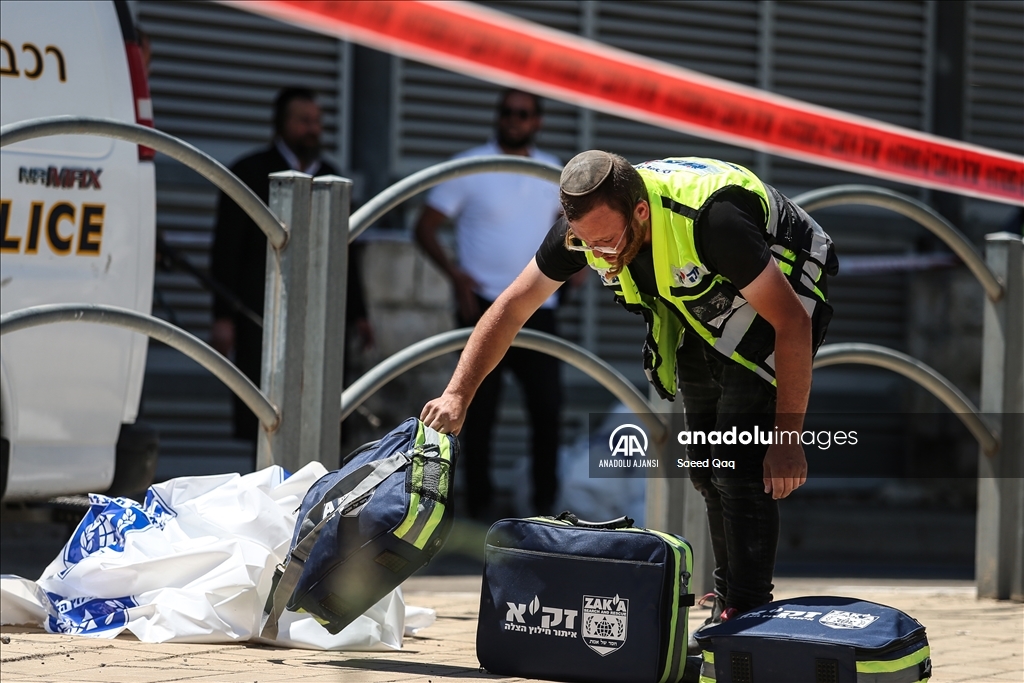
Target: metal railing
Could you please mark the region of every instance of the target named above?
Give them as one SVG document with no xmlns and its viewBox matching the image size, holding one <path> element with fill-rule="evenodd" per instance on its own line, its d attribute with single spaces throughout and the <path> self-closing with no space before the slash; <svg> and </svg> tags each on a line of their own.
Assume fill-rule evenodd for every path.
<svg viewBox="0 0 1024 683">
<path fill-rule="evenodd" d="M 868 205 L 891 210 L 913 220 L 935 234 L 958 256 L 977 278 L 991 301 L 999 301 L 1004 292 L 1002 280 L 987 266 L 983 257 L 960 231 L 936 211 L 919 200 L 885 188 L 862 185 L 838 185 L 810 191 L 796 197 L 792 201 L 809 213 L 814 210 L 837 206 L 854 205 Z"/>
<path fill-rule="evenodd" d="M 354 240 L 373 223 L 401 203 L 442 182 L 471 174 L 494 172 L 514 173 L 533 176 L 558 184 L 561 172 L 559 167 L 524 157 L 505 155 L 494 155 L 458 159 L 431 166 L 413 174 L 385 189 L 351 215 L 349 238 L 350 242 Z"/>
<path fill-rule="evenodd" d="M 74 116 L 67 115 L 40 118 L 4 125 L 0 130 L 0 148 L 27 140 L 58 135 L 87 135 L 111 138 L 148 146 L 184 164 L 209 180 L 239 205 L 266 235 L 271 244 L 278 249 L 283 247 L 288 237 L 287 230 L 256 194 L 229 170 L 212 157 L 191 145 L 173 136 L 152 128 L 105 118 Z"/>
<path fill-rule="evenodd" d="M 999 301 L 985 300 L 983 316 L 981 410 L 996 420 L 1001 442 L 999 452 L 992 457 L 979 457 L 976 566 L 975 575 L 979 596 L 1024 601 L 1024 238 L 1007 232 L 986 235 L 986 262 L 1006 285 L 1005 294 Z"/>
<path fill-rule="evenodd" d="M 522 329 L 512 342 L 512 347 L 523 348 L 551 355 L 582 371 L 606 388 L 645 422 L 651 431 L 651 437 L 656 444 L 664 444 L 667 438 L 667 425 L 633 384 L 609 364 L 590 352 L 557 336 L 529 329 Z M 387 383 L 407 371 L 431 359 L 464 348 L 472 332 L 473 328 L 461 328 L 433 336 L 411 345 L 380 363 L 342 392 L 341 419 L 345 418 L 361 404 Z"/>
<path fill-rule="evenodd" d="M 860 343 L 841 343 L 822 346 L 817 352 L 813 365 L 814 369 L 848 363 L 869 365 L 890 370 L 910 379 L 930 392 L 952 412 L 956 414 L 977 440 L 987 454 L 991 455 L 998 451 L 999 441 L 997 433 L 984 419 L 977 408 L 956 386 L 928 365 L 908 355 L 879 345 Z"/>
<path fill-rule="evenodd" d="M 1024 484 L 1024 350 L 1024 241 L 1019 234 L 1001 233 L 987 235 L 984 259 L 960 231 L 927 205 L 892 190 L 862 185 L 846 185 L 819 189 L 793 199 L 807 211 L 833 206 L 860 204 L 886 208 L 913 219 L 936 235 L 959 256 L 985 289 L 980 413 L 954 385 L 920 361 L 883 347 L 865 348 L 871 345 L 841 345 L 831 352 L 828 346 L 819 349 L 817 367 L 845 361 L 884 367 L 899 372 L 930 391 L 963 420 L 982 447 L 979 457 L 976 564 L 975 573 L 979 597 L 1024 600 Z"/>
<path fill-rule="evenodd" d="M 57 323 L 91 323 L 112 326 L 130 330 L 160 341 L 180 351 L 194 360 L 213 374 L 232 390 L 256 415 L 262 424 L 269 430 L 275 429 L 280 421 L 280 411 L 235 365 L 207 344 L 188 332 L 157 318 L 120 307 L 91 304 L 51 304 L 31 307 L 10 312 L 0 316 L 0 336 L 30 328 Z"/>
</svg>

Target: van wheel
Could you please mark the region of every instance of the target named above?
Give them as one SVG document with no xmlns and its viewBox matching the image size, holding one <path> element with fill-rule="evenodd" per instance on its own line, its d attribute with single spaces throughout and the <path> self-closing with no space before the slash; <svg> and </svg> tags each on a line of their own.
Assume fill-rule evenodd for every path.
<svg viewBox="0 0 1024 683">
<path fill-rule="evenodd" d="M 143 497 L 147 488 L 153 483 L 156 471 L 159 448 L 159 438 L 157 430 L 150 425 L 139 423 L 133 424 L 122 424 L 116 448 L 114 480 L 105 495 L 114 496 Z"/>
</svg>

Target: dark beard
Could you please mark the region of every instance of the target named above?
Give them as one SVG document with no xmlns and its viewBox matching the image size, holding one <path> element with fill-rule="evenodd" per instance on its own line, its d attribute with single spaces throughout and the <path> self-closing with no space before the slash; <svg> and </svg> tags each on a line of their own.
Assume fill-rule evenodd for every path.
<svg viewBox="0 0 1024 683">
<path fill-rule="evenodd" d="M 305 164 L 309 164 L 315 161 L 319 158 L 319 151 L 322 147 L 317 144 L 300 144 L 295 145 L 292 149 L 296 157 Z"/>
<path fill-rule="evenodd" d="M 319 141 L 312 142 L 302 139 L 293 142 L 287 145 L 300 161 L 307 165 L 319 158 L 321 151 L 321 146 Z"/>
<path fill-rule="evenodd" d="M 512 149 L 522 149 L 533 145 L 534 135 L 527 135 L 519 137 L 512 137 L 507 133 L 503 131 L 499 128 L 497 132 L 497 137 L 499 145 L 503 148 Z"/>
</svg>

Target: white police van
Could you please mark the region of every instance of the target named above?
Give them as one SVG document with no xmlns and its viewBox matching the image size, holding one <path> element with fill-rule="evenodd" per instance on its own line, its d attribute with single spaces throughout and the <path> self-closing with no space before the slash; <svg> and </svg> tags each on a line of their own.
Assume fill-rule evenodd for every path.
<svg viewBox="0 0 1024 683">
<path fill-rule="evenodd" d="M 2 216 L 0 248 L 0 307 L 4 313 L 30 306 L 53 303 L 103 303 L 150 313 L 154 274 L 155 192 L 153 150 L 128 143 L 94 136 L 59 136 L 26 141 L 4 148 L 0 157 Z M 145 368 L 147 338 L 127 331 L 99 325 L 75 323 L 43 326 L 3 336 L 0 342 L 0 410 L 4 501 L 44 499 L 60 495 L 107 490 L 115 480 L 115 459 L 125 463 L 117 477 L 120 482 L 131 467 L 155 467 L 154 439 L 133 434 Z M 0 120 L 5 124 L 57 114 L 87 115 L 152 125 L 152 110 L 145 70 L 126 2 L 4 2 L 0 3 Z"/>
</svg>

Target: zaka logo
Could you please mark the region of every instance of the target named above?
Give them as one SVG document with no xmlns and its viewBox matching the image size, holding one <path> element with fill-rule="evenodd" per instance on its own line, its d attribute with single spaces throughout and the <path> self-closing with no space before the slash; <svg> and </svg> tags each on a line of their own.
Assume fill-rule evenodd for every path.
<svg viewBox="0 0 1024 683">
<path fill-rule="evenodd" d="M 844 611 L 834 610 L 819 619 L 819 623 L 833 629 L 864 629 L 879 618 L 873 615 L 854 613 Z"/>
<path fill-rule="evenodd" d="M 609 437 L 609 448 L 612 457 L 619 456 L 627 457 L 638 456 L 644 459 L 648 446 L 648 438 L 645 432 L 638 426 L 631 424 L 624 424 L 614 429 Z"/>
<path fill-rule="evenodd" d="M 522 632 L 532 635 L 541 635 L 577 638 L 576 626 L 577 610 L 566 609 L 555 607 L 542 606 L 537 595 L 527 604 L 510 602 L 506 602 L 508 609 L 505 617 L 504 630 Z M 536 623 L 535 616 L 540 613 L 539 625 L 527 625 L 527 620 Z"/>
<path fill-rule="evenodd" d="M 584 596 L 582 632 L 584 642 L 591 649 L 603 657 L 621 648 L 626 641 L 628 621 L 628 600 L 615 595 L 614 597 Z"/>
</svg>

